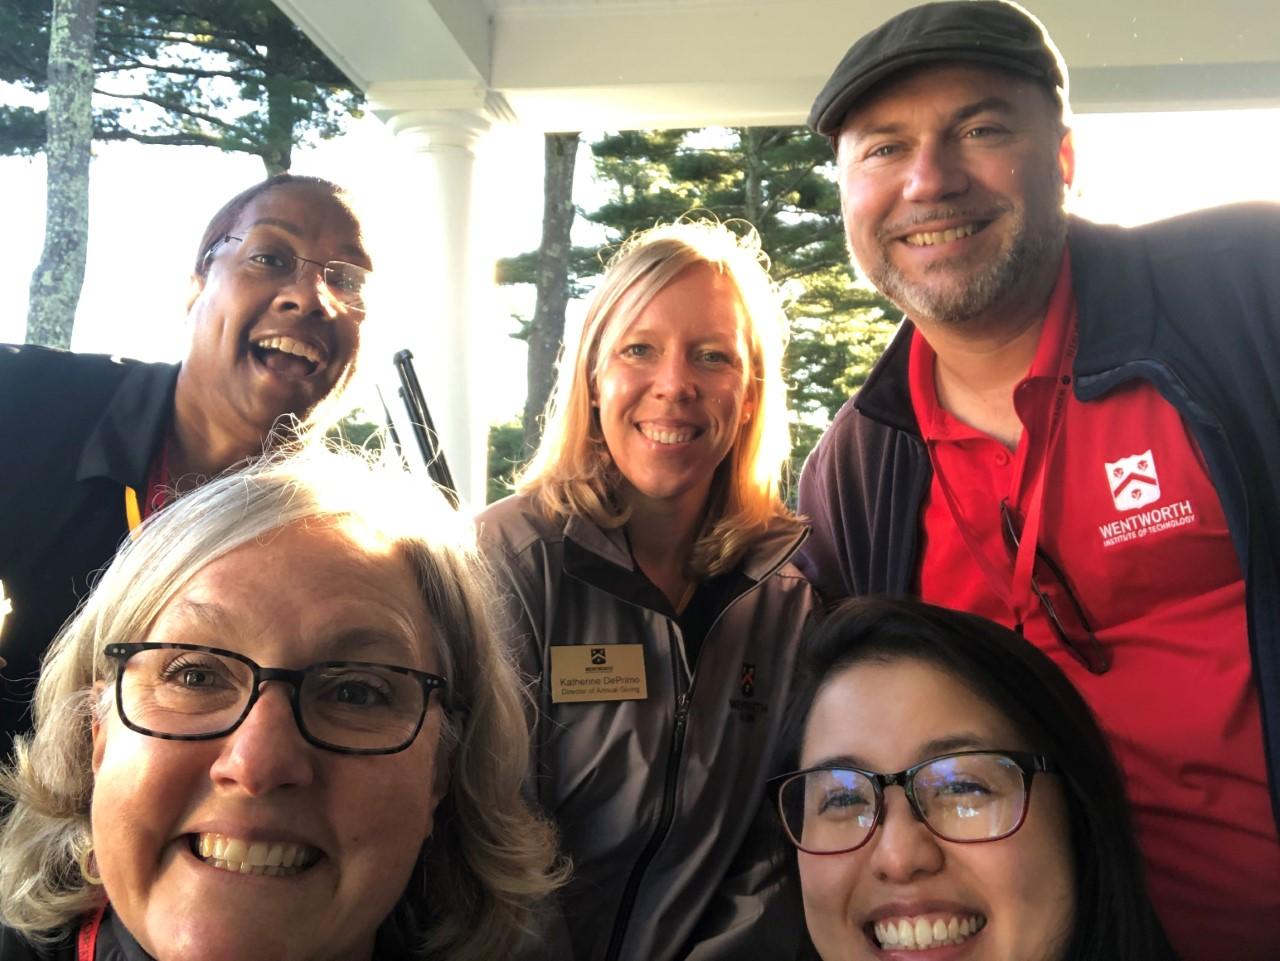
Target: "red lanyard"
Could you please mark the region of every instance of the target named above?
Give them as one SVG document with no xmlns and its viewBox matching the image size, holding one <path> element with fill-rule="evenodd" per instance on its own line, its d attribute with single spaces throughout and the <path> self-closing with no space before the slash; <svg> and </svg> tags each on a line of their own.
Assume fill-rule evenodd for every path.
<svg viewBox="0 0 1280 961">
<path fill-rule="evenodd" d="M 1025 509 L 1025 515 L 1015 559 L 1012 581 L 1008 581 L 1000 570 L 978 543 L 955 494 L 942 471 L 933 440 L 929 440 L 928 447 L 932 466 L 951 513 L 953 521 L 971 555 L 982 570 L 991 588 L 1012 612 L 1016 626 L 1020 631 L 1034 605 L 1032 579 L 1041 520 L 1045 480 L 1064 416 L 1071 386 L 1071 373 L 1078 346 L 1077 330 L 1073 324 L 1065 344 L 1056 378 L 1049 427 L 1039 448 L 1038 463 L 1028 443 L 1022 470 L 1017 471 L 1018 489 L 1028 460 L 1032 463 L 1034 474 Z"/>
<path fill-rule="evenodd" d="M 97 908 L 93 914 L 82 921 L 77 938 L 77 961 L 94 961 L 98 936 L 105 912 L 106 906 L 105 904 Z"/>
<path fill-rule="evenodd" d="M 125 486 L 125 508 L 127 525 L 131 536 L 135 536 L 135 531 L 144 519 L 165 505 L 168 495 L 168 468 L 169 434 L 166 429 L 157 458 L 153 458 L 148 473 L 145 499 L 140 501 L 137 492 L 131 487 Z"/>
</svg>

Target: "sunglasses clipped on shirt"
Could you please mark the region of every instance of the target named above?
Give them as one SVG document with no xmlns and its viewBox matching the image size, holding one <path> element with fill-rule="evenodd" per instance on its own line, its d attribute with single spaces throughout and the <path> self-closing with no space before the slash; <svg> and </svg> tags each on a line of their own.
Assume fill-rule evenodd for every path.
<svg viewBox="0 0 1280 961">
<path fill-rule="evenodd" d="M 1106 674 L 1111 665 L 1111 656 L 1101 645 L 1083 608 L 1063 570 L 1047 553 L 1037 546 L 1035 553 L 1035 568 L 1032 573 L 1031 587 L 1057 639 L 1073 658 L 1094 675 Z M 1022 520 L 1006 499 L 1000 502 L 1002 530 L 1005 545 L 1011 556 L 1016 556 L 1021 542 Z M 1077 626 L 1069 629 L 1053 599 L 1044 587 L 1046 583 L 1055 585 L 1059 594 L 1066 599 L 1069 615 Z"/>
</svg>

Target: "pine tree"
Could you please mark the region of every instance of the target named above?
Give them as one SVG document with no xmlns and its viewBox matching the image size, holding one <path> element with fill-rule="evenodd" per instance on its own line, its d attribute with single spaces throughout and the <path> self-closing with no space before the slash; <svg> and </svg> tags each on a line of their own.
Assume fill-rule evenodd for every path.
<svg viewBox="0 0 1280 961">
<path fill-rule="evenodd" d="M 308 137 L 328 138 L 340 134 L 345 117 L 358 116 L 364 100 L 353 84 L 271 0 L 101 0 L 92 65 L 95 78 L 94 136 L 98 140 L 130 140 L 151 144 L 210 146 L 260 156 L 268 175 L 289 169 L 293 145 Z M 0 81 L 16 83 L 36 93 L 45 90 L 47 71 L 49 0 L 7 0 L 0 15 Z M 5 107 L 0 108 L 0 155 L 37 153 L 44 147 L 42 110 Z"/>
<path fill-rule="evenodd" d="M 51 57 L 52 15 L 65 0 L 6 0 L 0 9 L 0 81 L 19 84 L 34 93 L 50 93 L 50 110 L 0 106 L 0 155 L 49 153 L 50 196 L 46 216 L 46 253 L 32 278 L 27 337 L 31 342 L 68 346 L 84 273 L 83 251 L 87 248 L 87 183 L 91 140 L 79 137 L 74 158 L 52 130 L 66 128 L 65 109 L 56 94 L 56 75 L 89 77 L 93 90 L 92 140 L 130 140 L 150 144 L 210 146 L 259 156 L 268 175 L 289 169 L 294 144 L 307 137 L 331 138 L 341 131 L 344 118 L 358 114 L 363 100 L 352 84 L 270 0 L 78 0 L 75 5 L 96 7 L 96 43 L 77 49 L 74 64 L 63 54 Z M 68 185 L 82 185 L 70 203 L 77 215 L 68 216 Z"/>
</svg>

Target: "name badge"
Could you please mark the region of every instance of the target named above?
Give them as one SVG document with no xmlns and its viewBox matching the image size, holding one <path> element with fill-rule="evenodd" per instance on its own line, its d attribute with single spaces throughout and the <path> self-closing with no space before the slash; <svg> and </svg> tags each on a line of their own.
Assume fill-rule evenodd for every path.
<svg viewBox="0 0 1280 961">
<path fill-rule="evenodd" d="M 642 644 L 593 645 L 551 645 L 550 684 L 552 703 L 564 703 L 638 700 L 647 699 L 647 685 Z"/>
</svg>

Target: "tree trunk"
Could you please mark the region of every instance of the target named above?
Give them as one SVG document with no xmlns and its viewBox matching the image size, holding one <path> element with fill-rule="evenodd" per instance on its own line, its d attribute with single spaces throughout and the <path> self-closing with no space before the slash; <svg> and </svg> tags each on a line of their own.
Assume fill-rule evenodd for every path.
<svg viewBox="0 0 1280 961">
<path fill-rule="evenodd" d="M 285 64 L 281 62 L 286 48 L 284 36 L 272 36 L 268 38 L 266 87 L 267 95 L 267 125 L 263 133 L 265 141 L 260 155 L 268 177 L 287 172 L 290 168 L 294 129 L 299 113 L 297 105 L 293 102 L 290 78 Z"/>
<path fill-rule="evenodd" d="M 69 348 L 77 306 L 83 282 L 87 254 L 89 174 L 93 130 L 92 121 L 93 56 L 99 0 L 54 0 L 51 13 L 48 67 L 47 158 L 47 191 L 45 239 L 41 258 L 30 283 L 27 342 Z"/>
<path fill-rule="evenodd" d="M 556 360 L 563 338 L 566 308 L 569 297 L 568 274 L 572 248 L 570 236 L 574 217 L 572 188 L 579 133 L 545 134 L 544 217 L 536 273 L 536 299 L 534 316 L 529 328 L 527 373 L 528 391 L 522 421 L 525 452 L 530 455 L 536 448 L 542 431 L 542 416 L 554 382 Z"/>
<path fill-rule="evenodd" d="M 767 133 L 763 128 L 739 128 L 739 133 L 744 162 L 744 218 L 758 229 L 766 228 L 763 222 L 764 204 L 763 182 L 766 172 L 763 168 L 762 142 Z"/>
</svg>

